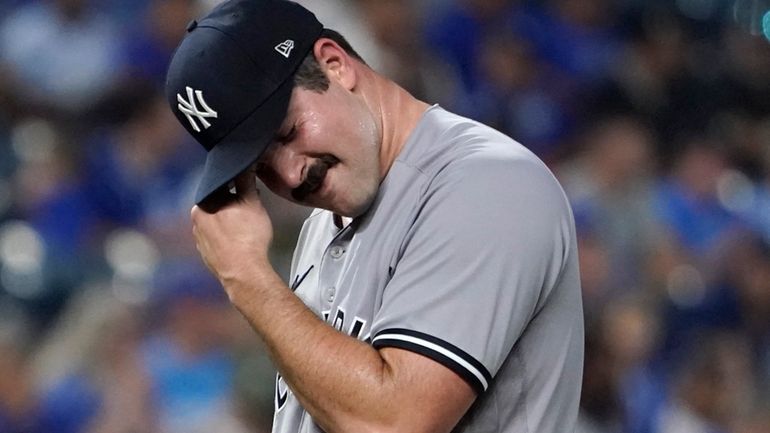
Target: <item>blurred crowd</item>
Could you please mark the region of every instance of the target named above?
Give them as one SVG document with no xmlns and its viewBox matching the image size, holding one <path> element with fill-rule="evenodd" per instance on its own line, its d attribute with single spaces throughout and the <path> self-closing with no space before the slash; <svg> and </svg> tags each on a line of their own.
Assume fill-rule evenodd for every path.
<svg viewBox="0 0 770 433">
<path fill-rule="evenodd" d="M 586 353 L 579 433 L 770 433 L 770 0 L 304 0 L 326 25 L 344 33 L 368 63 L 423 99 L 494 126 L 531 149 L 551 167 L 571 199 L 578 230 L 586 328 Z M 274 372 L 258 340 L 204 269 L 190 238 L 188 215 L 204 151 L 184 133 L 168 109 L 162 88 L 168 60 L 190 20 L 207 12 L 218 0 L 1 0 L 0 5 L 0 381 L 0 433 L 269 432 L 273 403 Z M 265 194 L 276 230 L 273 257 L 277 268 L 286 278 L 291 250 L 306 211 Z"/>
</svg>

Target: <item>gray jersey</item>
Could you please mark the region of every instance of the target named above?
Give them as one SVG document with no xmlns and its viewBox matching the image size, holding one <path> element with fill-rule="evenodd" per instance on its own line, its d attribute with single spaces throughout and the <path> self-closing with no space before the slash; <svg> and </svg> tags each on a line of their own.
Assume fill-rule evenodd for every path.
<svg viewBox="0 0 770 433">
<path fill-rule="evenodd" d="M 565 433 L 575 430 L 583 366 L 583 324 L 574 223 L 570 208 L 561 188 L 546 166 L 524 147 L 495 130 L 435 106 L 426 111 L 388 173 L 369 212 L 345 225 L 327 211 L 314 210 L 303 226 L 293 260 L 291 287 L 309 308 L 341 332 L 370 343 L 376 348 L 395 347 L 422 354 L 454 371 L 478 392 L 478 398 L 454 431 L 460 432 Z M 279 376 L 276 385 L 274 433 L 321 432 Z"/>
</svg>

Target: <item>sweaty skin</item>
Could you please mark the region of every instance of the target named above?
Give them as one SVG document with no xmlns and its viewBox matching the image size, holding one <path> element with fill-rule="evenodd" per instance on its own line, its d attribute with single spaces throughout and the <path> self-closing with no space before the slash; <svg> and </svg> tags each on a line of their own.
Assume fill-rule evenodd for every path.
<svg viewBox="0 0 770 433">
<path fill-rule="evenodd" d="M 259 198 L 253 171 L 247 171 L 235 178 L 237 196 L 215 209 L 195 206 L 191 212 L 193 231 L 199 251 L 204 261 L 221 282 L 231 301 L 263 339 L 281 375 L 316 423 L 327 432 L 450 432 L 477 396 L 468 383 L 443 365 L 413 352 L 392 348 L 377 350 L 365 343 L 341 333 L 322 321 L 295 296 L 275 271 L 268 259 L 268 251 L 273 235 L 272 223 Z M 427 106 L 396 85 L 350 57 L 333 40 L 321 39 L 315 43 L 313 52 L 331 82 L 330 89 L 322 94 L 295 88 L 286 121 L 297 124 L 296 137 L 287 142 L 272 145 L 258 164 L 257 173 L 269 188 L 286 199 L 331 210 L 340 215 L 356 217 L 367 210 L 382 180 Z"/>
</svg>

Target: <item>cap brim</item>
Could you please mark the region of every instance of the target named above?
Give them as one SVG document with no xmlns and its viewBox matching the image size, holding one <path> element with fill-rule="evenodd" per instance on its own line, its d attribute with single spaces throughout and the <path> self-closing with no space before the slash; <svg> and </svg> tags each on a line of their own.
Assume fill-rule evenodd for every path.
<svg viewBox="0 0 770 433">
<path fill-rule="evenodd" d="M 202 175 L 195 197 L 195 203 L 199 204 L 207 197 L 217 190 L 225 185 L 255 162 L 265 151 L 275 137 L 276 132 L 285 118 L 294 84 L 293 76 L 289 76 L 276 90 L 271 96 L 243 121 L 239 124 L 208 152 Z"/>
</svg>

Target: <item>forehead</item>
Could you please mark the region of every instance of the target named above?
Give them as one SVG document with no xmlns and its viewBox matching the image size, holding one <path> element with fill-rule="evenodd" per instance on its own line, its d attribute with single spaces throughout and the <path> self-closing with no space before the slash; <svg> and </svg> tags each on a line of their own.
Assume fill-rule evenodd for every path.
<svg viewBox="0 0 770 433">
<path fill-rule="evenodd" d="M 324 110 L 331 106 L 328 100 L 330 91 L 321 92 L 306 89 L 296 85 L 292 92 L 288 106 L 286 115 L 281 125 L 281 130 L 275 132 L 279 134 L 289 129 L 296 123 L 304 123 L 312 119 L 313 120 L 319 119 L 324 114 Z"/>
</svg>

